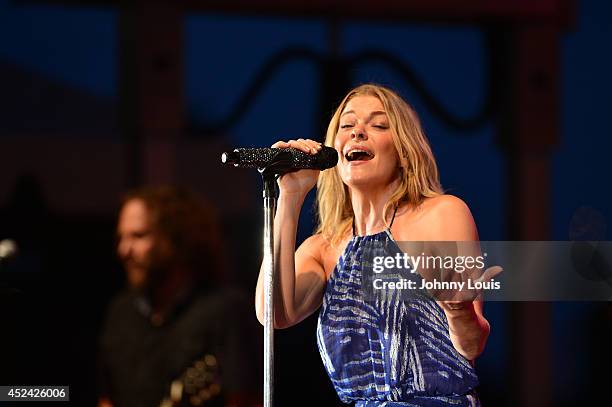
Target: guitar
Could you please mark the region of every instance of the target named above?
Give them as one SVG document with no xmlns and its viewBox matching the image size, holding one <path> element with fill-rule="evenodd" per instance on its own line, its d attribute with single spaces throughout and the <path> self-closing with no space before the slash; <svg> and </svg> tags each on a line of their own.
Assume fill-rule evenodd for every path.
<svg viewBox="0 0 612 407">
<path fill-rule="evenodd" d="M 216 357 L 210 354 L 207 354 L 198 359 L 177 378 L 171 382 L 167 396 L 163 399 L 159 406 L 160 407 L 199 406 L 204 406 L 221 405 L 221 380 L 219 367 Z"/>
</svg>

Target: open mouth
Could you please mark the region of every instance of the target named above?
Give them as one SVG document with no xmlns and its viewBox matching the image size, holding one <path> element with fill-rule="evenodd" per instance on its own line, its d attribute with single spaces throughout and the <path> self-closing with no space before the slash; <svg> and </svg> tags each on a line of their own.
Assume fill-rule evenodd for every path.
<svg viewBox="0 0 612 407">
<path fill-rule="evenodd" d="M 345 155 L 346 160 L 350 162 L 355 161 L 364 161 L 371 160 L 374 156 L 373 154 L 367 151 L 358 149 L 354 149 L 350 151 Z"/>
</svg>

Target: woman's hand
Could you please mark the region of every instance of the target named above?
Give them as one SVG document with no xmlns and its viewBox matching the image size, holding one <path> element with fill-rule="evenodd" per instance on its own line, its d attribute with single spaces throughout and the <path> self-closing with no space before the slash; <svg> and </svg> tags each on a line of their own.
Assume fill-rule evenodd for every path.
<svg viewBox="0 0 612 407">
<path fill-rule="evenodd" d="M 313 188 L 317 181 L 320 170 L 304 170 L 287 173 L 279 178 L 278 183 L 281 194 L 296 194 L 304 196 Z M 305 153 L 314 155 L 320 152 L 322 147 L 321 143 L 307 139 L 297 139 L 299 140 L 279 141 L 270 146 L 273 148 L 293 148 L 301 151 Z"/>
</svg>

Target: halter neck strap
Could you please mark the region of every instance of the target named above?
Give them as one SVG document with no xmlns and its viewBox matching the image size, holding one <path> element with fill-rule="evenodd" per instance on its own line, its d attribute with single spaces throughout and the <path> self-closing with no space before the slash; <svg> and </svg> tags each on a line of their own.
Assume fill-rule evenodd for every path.
<svg viewBox="0 0 612 407">
<path fill-rule="evenodd" d="M 390 232 L 390 230 L 392 226 L 395 219 L 398 208 L 399 205 L 395 207 L 392 217 L 391 221 L 388 228 L 385 230 Z M 353 236 L 356 236 L 355 231 L 355 217 L 353 217 L 352 224 L 352 232 Z"/>
</svg>

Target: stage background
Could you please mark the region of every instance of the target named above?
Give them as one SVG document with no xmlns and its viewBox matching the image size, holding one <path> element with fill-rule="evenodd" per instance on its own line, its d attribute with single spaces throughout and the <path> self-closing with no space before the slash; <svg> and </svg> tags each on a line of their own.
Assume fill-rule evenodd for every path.
<svg viewBox="0 0 612 407">
<path fill-rule="evenodd" d="M 483 32 L 477 27 L 362 19 L 331 22 L 324 18 L 191 12 L 181 16 L 183 45 L 178 68 L 161 56 L 156 69 L 178 69 L 179 92 L 167 98 L 179 101 L 179 113 L 167 111 L 164 103 L 157 110 L 162 122 L 181 118 L 168 172 L 164 140 L 151 137 L 152 145 L 143 154 L 149 162 L 135 165 L 134 139 L 129 136 L 131 107 L 125 108 L 122 95 L 136 92 L 121 79 L 126 69 L 121 61 L 120 12 L 103 1 L 88 5 L 0 1 L 0 238 L 14 238 L 22 248 L 19 258 L 0 271 L 0 282 L 21 291 L 20 308 L 38 316 L 28 331 L 14 333 L 29 353 L 26 373 L 1 372 L 6 385 L 20 377 L 20 384 L 70 384 L 74 405 L 94 405 L 96 398 L 95 365 L 97 338 L 107 302 L 123 283 L 122 273 L 114 255 L 114 225 L 119 196 L 133 185 L 167 180 L 196 188 L 220 207 L 234 283 L 251 292 L 259 269 L 261 221 L 259 180 L 256 173 L 225 168 L 219 162 L 220 153 L 229 147 L 266 146 L 281 138 L 322 138 L 322 127 L 331 112 L 321 103 L 327 90 L 319 62 L 307 57 L 288 60 L 265 81 L 257 94 L 231 122 L 225 121 L 271 56 L 288 47 L 298 46 L 318 55 L 355 56 L 366 50 L 386 52 L 411 67 L 431 94 L 451 113 L 464 118 L 474 115 L 485 101 L 487 72 Z M 575 214 L 585 213 L 599 225 L 601 240 L 611 238 L 604 225 L 612 215 L 612 193 L 608 186 L 612 134 L 609 127 L 612 61 L 610 51 L 612 3 L 595 0 L 577 1 L 573 22 L 560 37 L 558 142 L 552 152 L 550 223 L 549 240 L 567 240 Z M 466 200 L 474 215 L 482 240 L 508 240 L 507 204 L 513 197 L 507 195 L 506 161 L 490 119 L 465 132 L 444 124 L 400 73 L 381 61 L 363 60 L 344 68 L 347 83 L 377 82 L 397 89 L 417 109 L 436 156 L 445 190 Z M 610 359 L 610 306 L 605 303 L 557 303 L 552 306 L 551 372 L 555 405 L 574 405 L 607 394 L 601 370 Z M 279 405 L 298 405 L 292 398 L 309 399 L 313 405 L 339 405 L 319 360 L 315 340 L 315 317 L 300 325 L 277 333 L 277 393 Z M 511 363 L 514 329 L 508 320 L 508 304 L 490 303 L 484 309 L 493 329 L 486 350 L 477 363 L 484 405 L 502 405 L 514 397 L 517 372 Z M 312 195 L 304 208 L 299 233 L 302 241 L 313 229 Z M 166 91 L 162 83 L 147 90 L 153 95 Z M 3 354 L 12 352 L 10 343 L 3 343 Z M 162 37 L 151 36 L 151 48 Z"/>
</svg>

